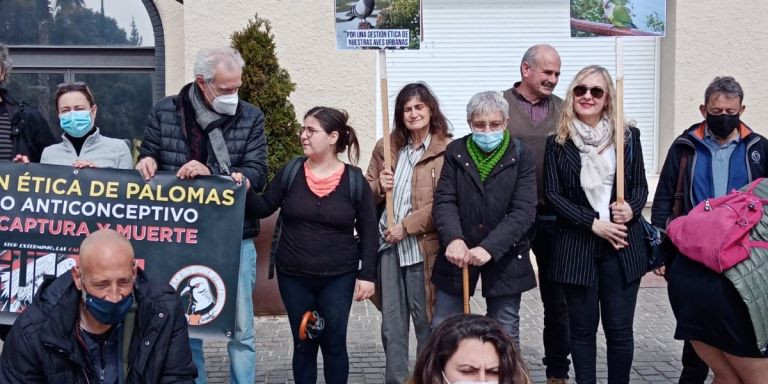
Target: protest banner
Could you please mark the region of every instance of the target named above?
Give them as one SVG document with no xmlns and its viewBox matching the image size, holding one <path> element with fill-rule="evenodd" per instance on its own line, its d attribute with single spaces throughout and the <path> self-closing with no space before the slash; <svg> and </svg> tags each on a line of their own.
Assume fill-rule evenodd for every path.
<svg viewBox="0 0 768 384">
<path fill-rule="evenodd" d="M 335 0 L 336 47 L 340 50 L 363 49 L 378 49 L 378 62 L 382 118 L 382 125 L 384 160 L 384 168 L 392 169 L 390 148 L 391 144 L 388 139 L 390 135 L 386 62 L 386 49 L 419 49 L 423 34 L 421 19 L 421 0 Z M 394 215 L 392 199 L 392 192 L 388 191 L 385 195 L 385 207 L 387 214 L 387 227 L 392 228 Z"/>
<path fill-rule="evenodd" d="M 36 291 L 45 278 L 58 276 L 68 272 L 77 260 L 80 242 L 90 233 L 102 228 L 114 229 L 131 241 L 137 262 L 151 279 L 167 282 L 174 287 L 182 299 L 192 335 L 210 338 L 230 338 L 234 331 L 237 281 L 244 206 L 245 187 L 236 185 L 229 177 L 216 176 L 181 181 L 172 173 L 159 173 L 147 182 L 134 170 L 80 169 L 50 165 L 1 163 L 0 168 L 0 323 L 8 324 L 31 303 Z"/>
<path fill-rule="evenodd" d="M 335 0 L 334 18 L 336 35 L 336 47 L 340 50 L 373 49 L 419 49 L 421 38 L 421 0 Z"/>
</svg>

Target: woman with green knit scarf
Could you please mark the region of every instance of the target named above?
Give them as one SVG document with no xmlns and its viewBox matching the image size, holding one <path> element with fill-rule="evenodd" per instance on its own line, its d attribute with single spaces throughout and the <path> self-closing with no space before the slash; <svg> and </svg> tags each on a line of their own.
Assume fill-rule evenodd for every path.
<svg viewBox="0 0 768 384">
<path fill-rule="evenodd" d="M 433 329 L 451 315 L 462 312 L 462 269 L 468 265 L 470 280 L 470 293 L 474 292 L 479 276 L 482 276 L 482 294 L 486 299 L 489 316 L 498 320 L 519 345 L 519 312 L 521 293 L 537 286 L 529 256 L 530 245 L 526 234 L 534 220 L 537 200 L 534 159 L 532 153 L 517 140 L 511 139 L 508 127 L 508 104 L 500 92 L 482 92 L 473 96 L 467 106 L 467 119 L 472 134 L 452 142 L 446 149 L 443 168 L 435 193 L 433 208 L 433 218 L 438 231 L 441 247 L 433 270 L 432 281 L 437 288 L 435 308 L 431 325 Z M 453 381 L 462 378 L 448 378 Z"/>
</svg>

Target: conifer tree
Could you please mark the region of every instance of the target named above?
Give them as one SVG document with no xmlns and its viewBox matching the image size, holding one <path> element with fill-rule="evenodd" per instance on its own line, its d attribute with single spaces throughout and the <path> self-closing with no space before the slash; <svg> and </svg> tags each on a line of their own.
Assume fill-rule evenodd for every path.
<svg viewBox="0 0 768 384">
<path fill-rule="evenodd" d="M 243 99 L 259 107 L 265 114 L 265 128 L 268 146 L 268 180 L 272 179 L 276 172 L 292 158 L 302 153 L 298 134 L 301 126 L 297 121 L 294 109 L 288 98 L 295 89 L 295 85 L 290 79 L 288 72 L 279 66 L 275 51 L 274 37 L 269 21 L 259 18 L 257 14 L 242 31 L 235 32 L 232 36 L 232 46 L 240 52 L 245 62 L 239 94 Z"/>
</svg>

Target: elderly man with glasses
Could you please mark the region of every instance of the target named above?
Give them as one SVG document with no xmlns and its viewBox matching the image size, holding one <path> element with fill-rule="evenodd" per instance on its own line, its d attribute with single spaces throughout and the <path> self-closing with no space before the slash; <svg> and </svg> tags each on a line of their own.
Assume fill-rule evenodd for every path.
<svg viewBox="0 0 768 384">
<path fill-rule="evenodd" d="M 469 292 L 474 292 L 479 276 L 482 276 L 482 294 L 486 299 L 489 316 L 498 320 L 519 345 L 519 310 L 522 292 L 537 286 L 529 255 L 530 244 L 526 235 L 534 220 L 537 199 L 534 158 L 532 152 L 518 140 L 512 139 L 507 127 L 509 105 L 500 92 L 483 92 L 473 96 L 467 106 L 467 117 L 472 133 L 449 144 L 446 150 L 443 169 L 435 193 L 433 213 L 441 244 L 432 275 L 432 281 L 437 286 L 436 303 L 431 327 L 435 328 L 450 315 L 462 312 L 462 269 L 468 268 L 470 277 Z"/>
<path fill-rule="evenodd" d="M 231 48 L 200 49 L 194 65 L 195 80 L 182 88 L 178 95 L 170 96 L 156 103 L 148 119 L 136 167 L 147 181 L 153 177 L 156 171 L 174 171 L 179 179 L 187 179 L 214 174 L 238 174 L 246 177 L 252 188 L 259 192 L 265 187 L 267 170 L 267 146 L 264 128 L 264 114 L 259 108 L 238 98 L 238 91 L 242 83 L 242 69 L 245 64 L 239 52 Z M 256 251 L 253 240 L 259 233 L 259 221 L 246 213 L 240 251 L 234 334 L 227 347 L 229 353 L 232 383 L 254 383 L 256 356 L 254 342 L 252 293 L 256 276 Z M 193 357 L 199 373 L 197 384 L 207 382 L 201 339 L 190 339 Z"/>
</svg>

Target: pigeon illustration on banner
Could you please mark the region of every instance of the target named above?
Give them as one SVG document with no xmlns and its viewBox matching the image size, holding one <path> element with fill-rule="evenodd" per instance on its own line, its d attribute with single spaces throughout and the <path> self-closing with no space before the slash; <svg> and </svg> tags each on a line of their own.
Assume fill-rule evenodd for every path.
<svg viewBox="0 0 768 384">
<path fill-rule="evenodd" d="M 375 6 L 375 0 L 358 0 L 355 4 L 351 6 L 350 10 L 345 16 L 349 18 L 345 21 L 350 21 L 357 18 L 364 20 L 372 14 Z"/>
</svg>

